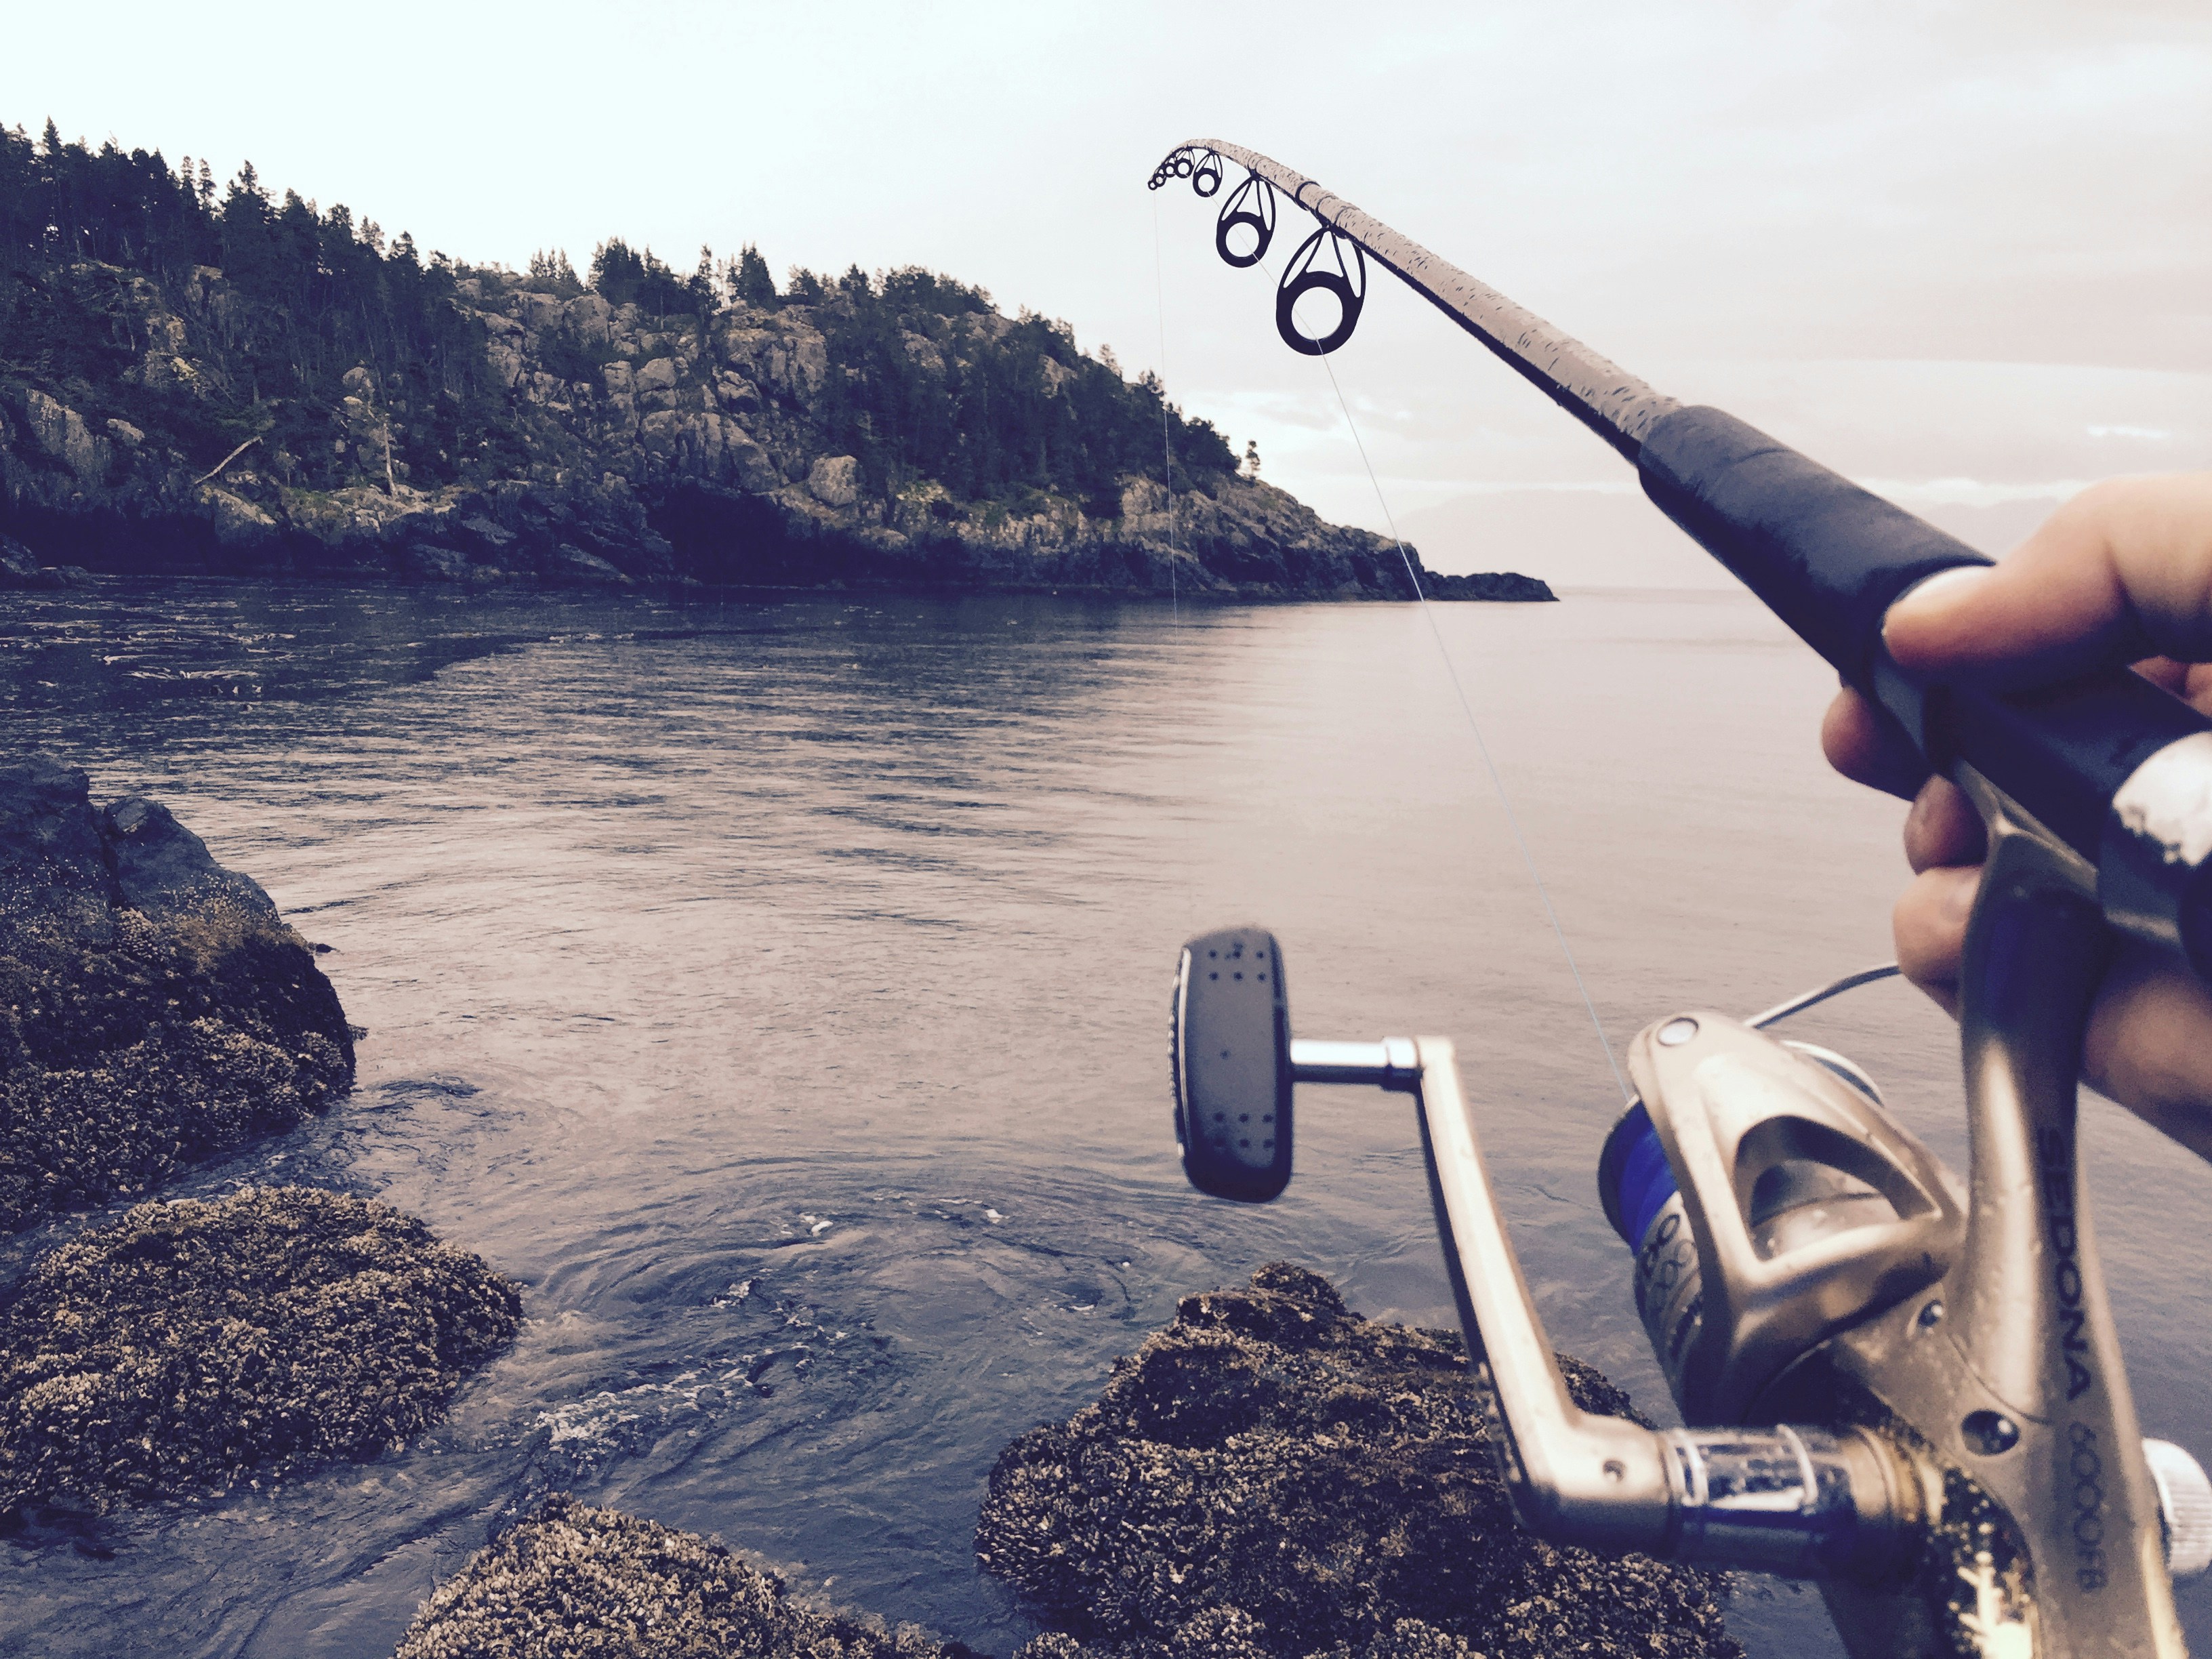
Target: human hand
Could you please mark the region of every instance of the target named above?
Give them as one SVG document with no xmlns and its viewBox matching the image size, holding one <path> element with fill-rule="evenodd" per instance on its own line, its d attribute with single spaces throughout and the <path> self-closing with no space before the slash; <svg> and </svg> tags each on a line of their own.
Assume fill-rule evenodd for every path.
<svg viewBox="0 0 2212 1659">
<path fill-rule="evenodd" d="M 2000 684 L 2026 684 L 2123 662 L 2212 715 L 2212 472 L 2114 479 L 2078 495 L 1997 566 L 1939 574 L 1891 609 L 1884 632 L 1890 654 L 1908 671 L 1981 673 Z M 1826 757 L 1845 776 L 1912 799 L 1903 836 L 1913 877 L 1893 912 L 1896 945 L 1904 973 L 1954 1014 L 1965 935 L 1985 847 L 1981 818 L 1960 790 L 1927 769 L 1860 695 L 1846 688 L 1829 708 L 1821 734 Z M 2212 994 L 2194 975 L 2147 945 L 2128 941 L 2115 952 L 2085 1036 L 2084 1072 L 2090 1084 L 2203 1156 L 2212 1158 Z"/>
</svg>

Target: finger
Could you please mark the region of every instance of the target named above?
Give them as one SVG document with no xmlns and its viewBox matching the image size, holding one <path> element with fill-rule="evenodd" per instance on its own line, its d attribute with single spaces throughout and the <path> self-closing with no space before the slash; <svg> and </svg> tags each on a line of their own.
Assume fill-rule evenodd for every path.
<svg viewBox="0 0 2212 1659">
<path fill-rule="evenodd" d="M 1949 1007 L 1954 1006 L 1966 929 L 1980 873 L 1977 867 L 1941 867 L 1917 875 L 1899 899 L 1892 918 L 1899 967 L 1907 978 Z"/>
<path fill-rule="evenodd" d="M 2212 472 L 2112 480 L 2093 487 L 2069 502 L 1998 565 L 1942 572 L 1893 605 L 1885 625 L 1885 642 L 1901 666 L 1923 672 L 1981 667 L 2014 684 L 2041 680 L 2100 663 L 2160 654 L 2191 661 L 2212 658 Z"/>
<path fill-rule="evenodd" d="M 2200 713 L 2212 715 L 2212 663 L 2190 663 L 2160 656 L 2144 659 L 2132 665 L 2134 671 L 2160 688 L 2189 702 Z"/>
<path fill-rule="evenodd" d="M 2185 696 L 2191 665 L 2171 658 L 2155 655 L 2132 664 L 2135 672 L 2157 686 L 2177 696 Z"/>
<path fill-rule="evenodd" d="M 2106 976 L 2085 1036 L 2084 1070 L 2092 1085 L 2163 1132 L 2205 1158 L 2212 1158 L 2212 992 L 2149 946 L 2131 943 L 2123 947 Z"/>
<path fill-rule="evenodd" d="M 1941 776 L 1929 778 L 1915 798 L 1904 827 L 1904 842 L 1908 863 L 1917 874 L 1937 868 L 1978 864 L 1985 854 L 1986 836 L 1983 818 L 1962 790 Z"/>
<path fill-rule="evenodd" d="M 1894 723 L 1883 718 L 1876 708 L 1857 692 L 1846 687 L 1837 695 L 1824 716 L 1821 732 L 1822 748 L 1831 764 L 1846 778 L 1910 799 L 1928 775 L 1925 764 Z"/>
</svg>

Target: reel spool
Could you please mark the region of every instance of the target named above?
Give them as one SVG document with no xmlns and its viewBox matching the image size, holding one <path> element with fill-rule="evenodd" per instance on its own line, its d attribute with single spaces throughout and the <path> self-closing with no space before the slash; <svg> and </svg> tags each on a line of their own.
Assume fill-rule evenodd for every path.
<svg viewBox="0 0 2212 1659">
<path fill-rule="evenodd" d="M 1685 1420 L 1701 1425 L 1750 1421 L 1768 1384 L 1824 1339 L 1940 1281 L 1956 1259 L 1966 1233 L 1966 1193 L 1954 1176 L 1885 1109 L 1873 1081 L 1840 1054 L 1774 1038 L 1725 1016 L 1703 1011 L 1655 1023 L 1636 1039 L 1629 1065 L 1642 1093 L 1608 1135 L 1600 1160 L 1599 1188 L 1607 1218 L 1634 1252 L 1636 1306 Z"/>
</svg>

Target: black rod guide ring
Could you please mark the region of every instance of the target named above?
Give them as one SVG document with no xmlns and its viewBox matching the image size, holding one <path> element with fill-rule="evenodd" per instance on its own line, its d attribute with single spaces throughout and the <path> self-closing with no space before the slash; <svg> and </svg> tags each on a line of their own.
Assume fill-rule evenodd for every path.
<svg viewBox="0 0 2212 1659">
<path fill-rule="evenodd" d="M 1190 176 L 1193 172 L 1190 147 L 1186 146 L 1169 153 L 1156 167 L 1148 182 L 1147 189 L 1157 191 L 1172 178 Z"/>
<path fill-rule="evenodd" d="M 1277 294 L 1276 319 L 1279 333 L 1287 345 L 1304 355 L 1322 356 L 1339 349 L 1352 334 L 1364 304 L 1366 279 L 1364 252 L 1358 243 L 1324 223 L 1301 246 L 1286 266 Z M 1297 300 L 1315 289 L 1328 293 L 1337 299 L 1341 312 L 1334 328 L 1317 339 L 1300 332 L 1292 316 Z M 1316 268 L 1315 262 L 1326 242 L 1336 269 Z M 1346 265 L 1342 250 L 1352 249 L 1352 264 Z"/>
<path fill-rule="evenodd" d="M 1219 257 L 1232 268 L 1243 269 L 1257 264 L 1267 253 L 1275 230 L 1275 193 L 1273 185 L 1255 173 L 1248 173 L 1248 177 L 1225 201 L 1217 220 L 1216 246 Z M 1242 226 L 1250 226 L 1257 239 L 1249 253 L 1239 254 L 1231 250 L 1230 231 Z"/>
</svg>

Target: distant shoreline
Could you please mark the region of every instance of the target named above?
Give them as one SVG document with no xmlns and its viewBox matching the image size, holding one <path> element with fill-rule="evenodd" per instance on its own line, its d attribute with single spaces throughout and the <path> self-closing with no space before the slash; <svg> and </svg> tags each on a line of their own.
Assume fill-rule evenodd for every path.
<svg viewBox="0 0 2212 1659">
<path fill-rule="evenodd" d="M 373 586 L 468 596 L 547 592 L 625 592 L 707 599 L 770 594 L 778 598 L 867 594 L 939 598 L 994 596 L 1162 601 L 1216 605 L 1416 602 L 1407 592 L 1353 586 L 1331 592 L 1287 591 L 1275 584 L 1213 585 L 1182 592 L 1097 582 L 968 579 L 957 577 L 853 575 L 817 581 L 708 580 L 684 574 L 611 582 L 505 574 L 497 580 L 459 582 L 401 570 L 340 567 L 228 569 L 149 568 L 135 563 L 122 568 L 44 563 L 23 544 L 0 535 L 0 592 L 94 593 L 100 580 L 198 580 L 253 585 L 274 580 Z M 1551 603 L 1561 596 L 1541 580 L 1511 572 L 1480 572 L 1451 575 L 1422 570 L 1419 599 L 1455 603 Z"/>
</svg>

